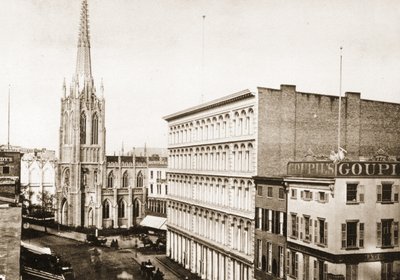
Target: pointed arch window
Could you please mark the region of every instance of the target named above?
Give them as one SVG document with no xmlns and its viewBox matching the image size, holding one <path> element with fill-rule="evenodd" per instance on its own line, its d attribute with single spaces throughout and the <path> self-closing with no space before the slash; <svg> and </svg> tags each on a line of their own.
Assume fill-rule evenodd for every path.
<svg viewBox="0 0 400 280">
<path fill-rule="evenodd" d="M 64 185 L 69 186 L 70 182 L 70 172 L 68 168 L 67 167 L 64 171 L 64 177 L 63 175 L 64 181 Z"/>
<path fill-rule="evenodd" d="M 139 200 L 137 199 L 135 199 L 133 205 L 134 203 L 133 212 L 133 216 L 134 218 L 142 216 L 141 215 L 141 204 Z"/>
<path fill-rule="evenodd" d="M 105 200 L 103 204 L 103 219 L 109 219 L 110 217 L 110 202 L 107 200 Z"/>
<path fill-rule="evenodd" d="M 86 144 L 86 116 L 84 112 L 82 112 L 80 122 L 80 143 L 82 144 Z"/>
<path fill-rule="evenodd" d="M 107 187 L 109 188 L 113 188 L 114 178 L 113 172 L 111 171 L 108 176 L 107 181 Z"/>
<path fill-rule="evenodd" d="M 125 212 L 126 204 L 124 200 L 123 199 L 120 199 L 119 203 L 118 201 L 118 218 L 125 218 Z"/>
<path fill-rule="evenodd" d="M 95 113 L 92 118 L 92 123 L 91 140 L 91 144 L 98 144 L 98 117 L 96 113 Z"/>
<path fill-rule="evenodd" d="M 139 188 L 143 187 L 143 175 L 141 171 L 140 171 L 137 176 L 137 187 Z"/>
<path fill-rule="evenodd" d="M 123 175 L 122 186 L 123 188 L 127 188 L 129 183 L 129 178 L 128 173 L 126 170 Z"/>
</svg>

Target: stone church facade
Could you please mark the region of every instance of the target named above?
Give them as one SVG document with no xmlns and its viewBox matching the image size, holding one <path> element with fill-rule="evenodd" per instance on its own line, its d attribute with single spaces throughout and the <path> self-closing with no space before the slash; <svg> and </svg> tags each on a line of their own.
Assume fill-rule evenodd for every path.
<svg viewBox="0 0 400 280">
<path fill-rule="evenodd" d="M 147 157 L 137 157 L 134 152 L 129 156 L 106 156 L 105 100 L 103 96 L 104 88 L 102 82 L 100 86 L 100 97 L 97 92 L 92 75 L 87 0 L 82 0 L 80 27 L 78 41 L 76 70 L 74 74 L 68 91 L 65 80 L 63 86 L 63 96 L 61 100 L 61 109 L 59 137 L 59 157 L 57 177 L 57 211 L 56 220 L 63 225 L 102 228 L 130 227 L 139 223 L 143 216 L 145 207 Z"/>
</svg>

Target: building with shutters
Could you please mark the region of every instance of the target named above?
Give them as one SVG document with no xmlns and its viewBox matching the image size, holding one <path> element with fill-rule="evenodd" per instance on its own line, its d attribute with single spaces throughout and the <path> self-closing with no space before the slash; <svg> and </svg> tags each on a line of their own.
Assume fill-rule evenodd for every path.
<svg viewBox="0 0 400 280">
<path fill-rule="evenodd" d="M 361 161 L 344 161 L 337 163 L 324 161 L 316 162 L 290 162 L 288 168 L 288 177 L 284 180 L 288 190 L 287 271 L 287 279 L 398 279 L 400 274 L 399 222 L 400 218 L 399 193 L 400 177 L 400 163 L 395 157 L 382 159 L 383 152 L 381 149 L 375 157 Z"/>
</svg>

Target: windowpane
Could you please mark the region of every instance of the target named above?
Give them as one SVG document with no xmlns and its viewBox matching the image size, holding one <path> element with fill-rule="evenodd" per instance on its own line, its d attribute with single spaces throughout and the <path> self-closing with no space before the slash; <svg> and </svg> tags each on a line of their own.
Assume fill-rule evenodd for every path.
<svg viewBox="0 0 400 280">
<path fill-rule="evenodd" d="M 390 184 L 382 184 L 382 201 L 391 201 L 392 195 L 392 185 Z"/>
<path fill-rule="evenodd" d="M 347 247 L 357 247 L 357 222 L 348 222 L 347 225 Z"/>
<path fill-rule="evenodd" d="M 392 232 L 392 220 L 382 220 L 382 246 L 391 246 L 392 244 L 392 240 L 391 236 Z"/>
<path fill-rule="evenodd" d="M 280 199 L 284 199 L 284 189 L 283 188 L 279 188 L 279 197 Z"/>
<path fill-rule="evenodd" d="M 356 202 L 357 200 L 357 184 L 347 184 L 347 202 Z"/>
<path fill-rule="evenodd" d="M 268 195 L 268 197 L 272 197 L 273 196 L 273 192 L 272 187 L 268 187 L 267 197 Z"/>
</svg>

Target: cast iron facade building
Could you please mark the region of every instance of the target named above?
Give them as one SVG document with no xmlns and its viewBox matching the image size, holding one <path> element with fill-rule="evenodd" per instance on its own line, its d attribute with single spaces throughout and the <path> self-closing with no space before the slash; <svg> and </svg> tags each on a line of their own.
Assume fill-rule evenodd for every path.
<svg viewBox="0 0 400 280">
<path fill-rule="evenodd" d="M 257 126 L 256 117 L 256 99 L 254 94 L 249 91 L 244 91 L 164 117 L 168 121 L 169 133 L 168 213 L 167 254 L 174 260 L 204 279 L 253 279 L 254 197 L 254 186 L 252 178 L 255 174 Z"/>
</svg>

